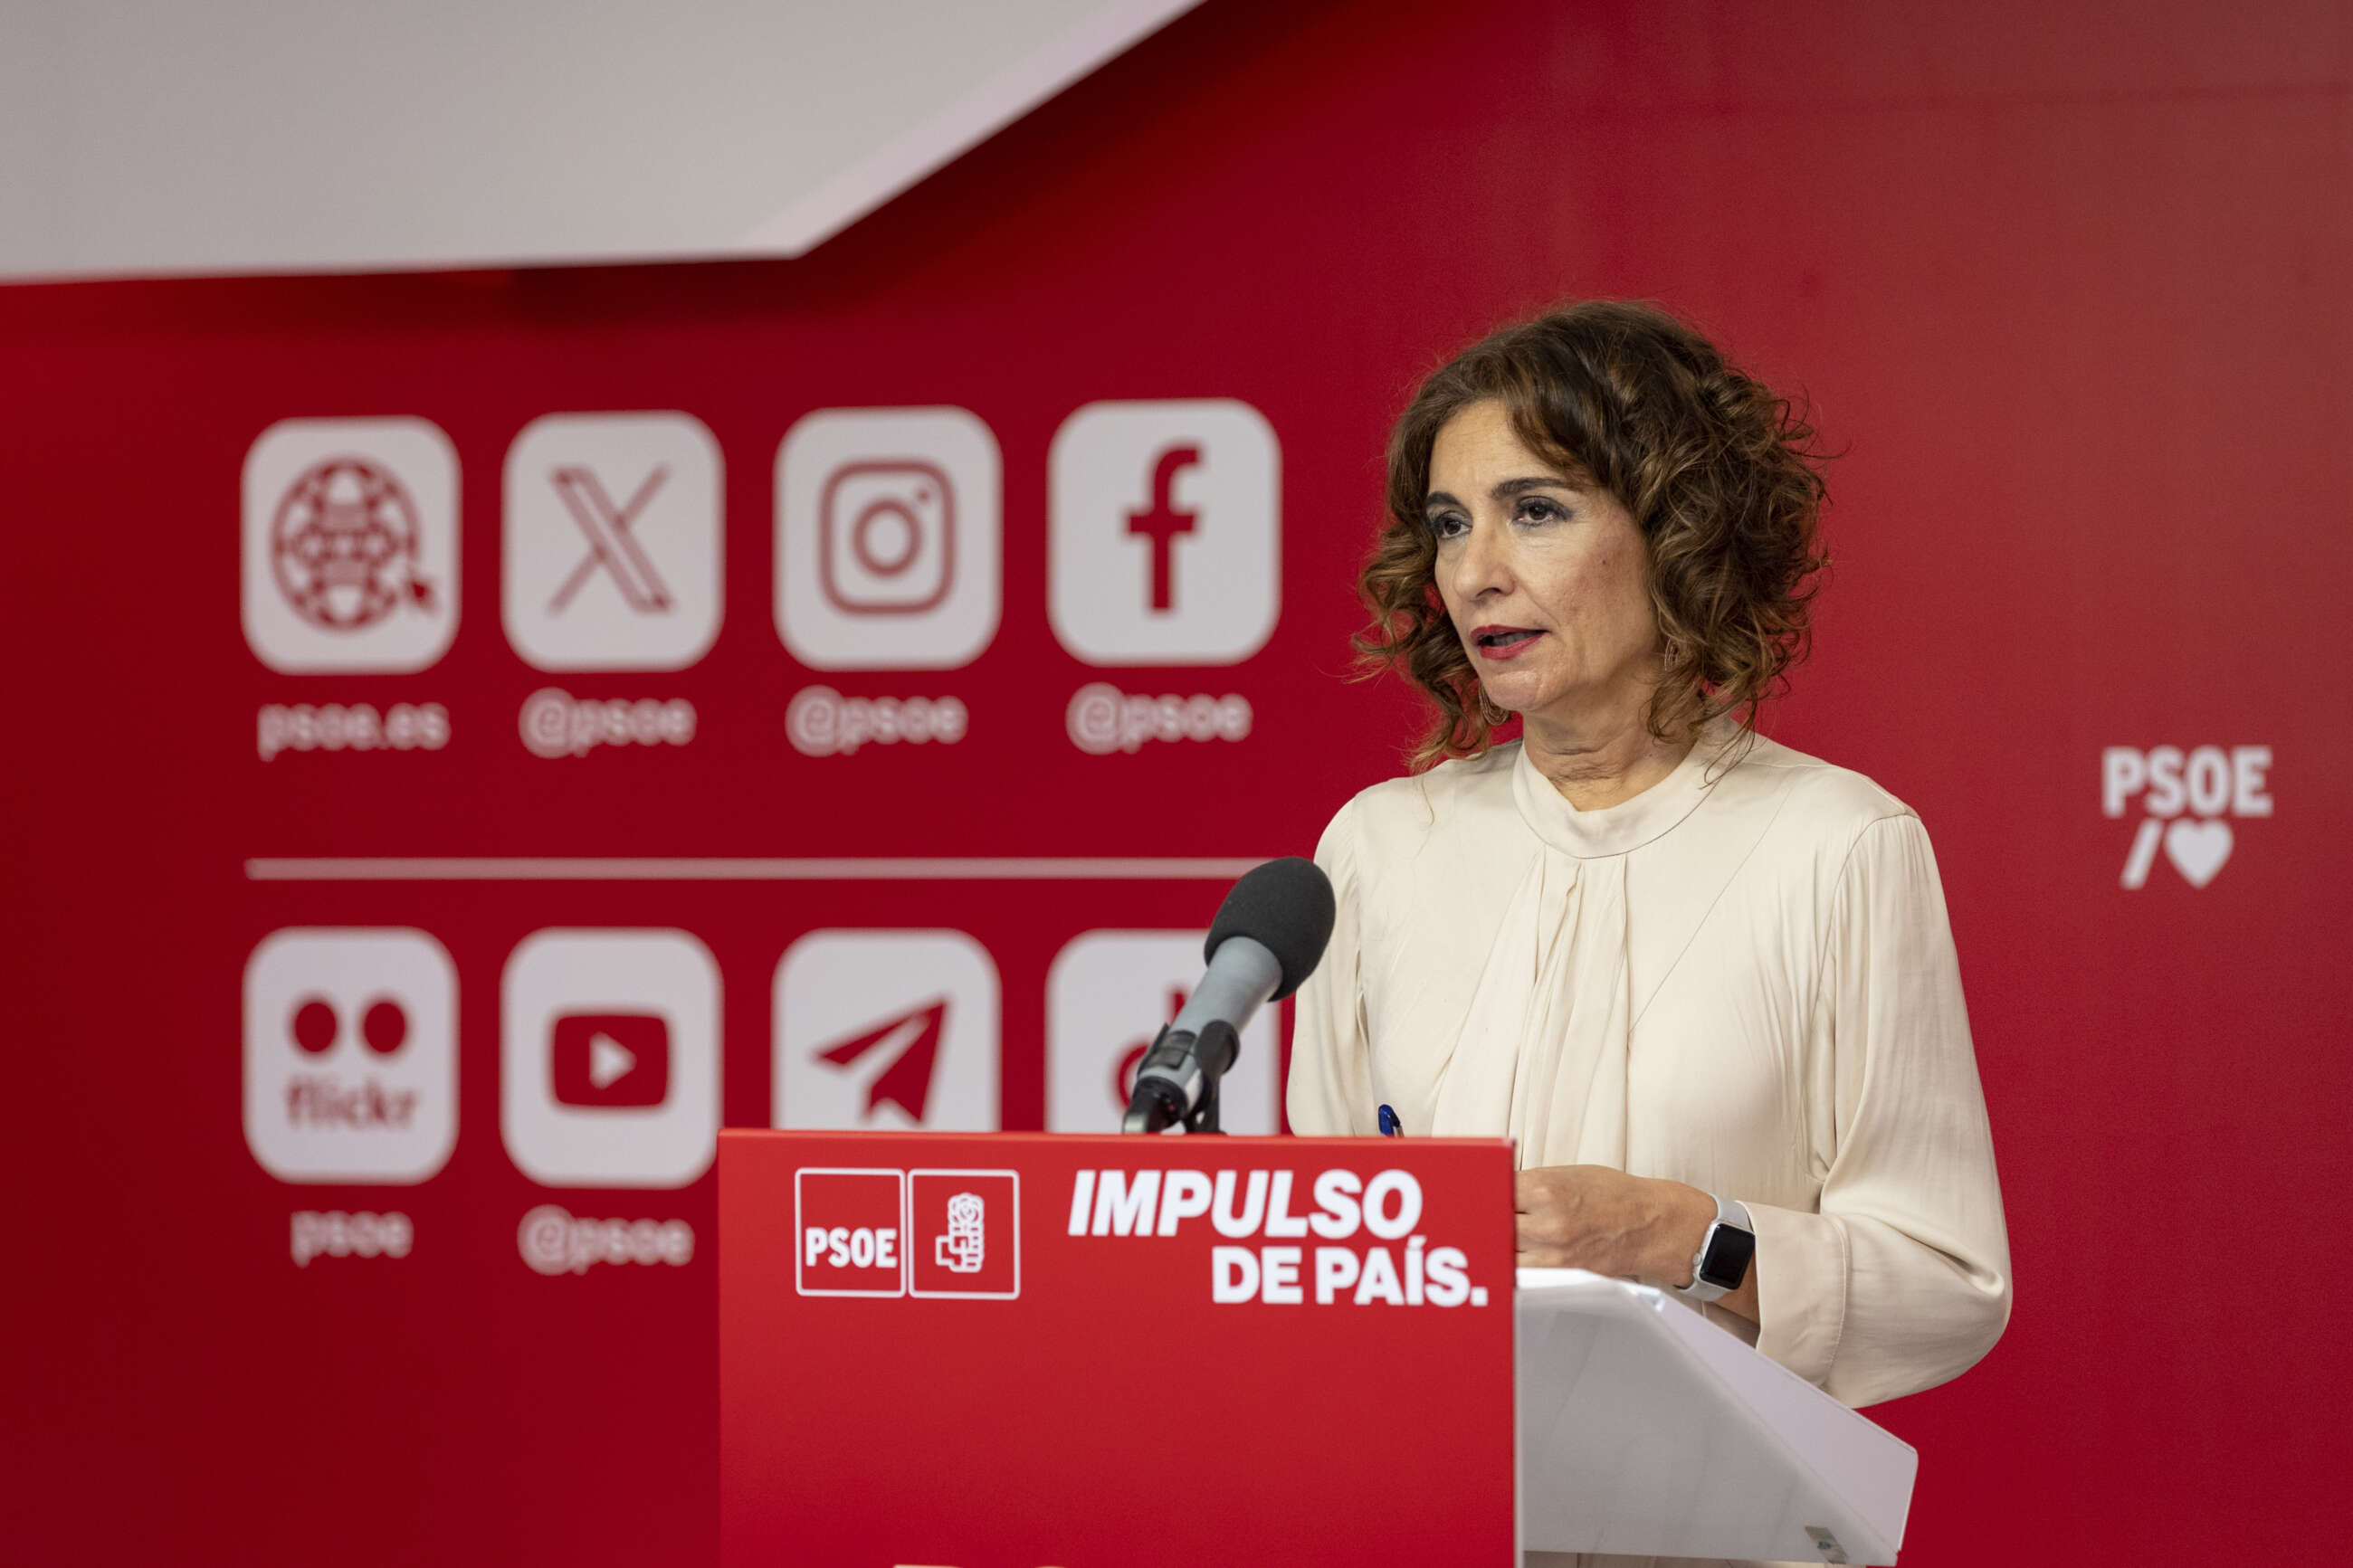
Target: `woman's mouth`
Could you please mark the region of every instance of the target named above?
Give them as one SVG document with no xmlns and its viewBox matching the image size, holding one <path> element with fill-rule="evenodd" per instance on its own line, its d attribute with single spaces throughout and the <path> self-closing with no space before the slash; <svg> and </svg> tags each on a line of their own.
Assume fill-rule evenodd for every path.
<svg viewBox="0 0 2353 1568">
<path fill-rule="evenodd" d="M 1535 629 L 1507 626 L 1483 626 L 1474 630 L 1473 640 L 1482 658 L 1495 660 L 1507 660 L 1517 657 L 1530 647 L 1542 633 Z"/>
</svg>

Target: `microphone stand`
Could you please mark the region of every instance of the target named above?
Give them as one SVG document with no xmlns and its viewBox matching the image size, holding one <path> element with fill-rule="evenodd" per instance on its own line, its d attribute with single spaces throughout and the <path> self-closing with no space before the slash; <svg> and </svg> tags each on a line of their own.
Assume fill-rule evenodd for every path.
<svg viewBox="0 0 2353 1568">
<path fill-rule="evenodd" d="M 1121 1131 L 1131 1133 L 1157 1133 L 1180 1123 L 1187 1134 L 1220 1133 L 1219 1114 L 1221 1079 L 1239 1056 L 1240 1037 L 1230 1024 L 1213 1018 L 1196 1037 L 1188 1032 L 1174 1033 L 1165 1026 L 1138 1068 L 1136 1084 Z M 1189 1111 L 1184 1109 L 1180 1080 L 1194 1072 L 1203 1079 L 1197 1103 Z"/>
<path fill-rule="evenodd" d="M 1209 1078 L 1205 1084 L 1200 1102 L 1193 1113 L 1185 1119 L 1183 1125 L 1187 1134 L 1223 1132 L 1219 1121 L 1222 1074 Z"/>
</svg>

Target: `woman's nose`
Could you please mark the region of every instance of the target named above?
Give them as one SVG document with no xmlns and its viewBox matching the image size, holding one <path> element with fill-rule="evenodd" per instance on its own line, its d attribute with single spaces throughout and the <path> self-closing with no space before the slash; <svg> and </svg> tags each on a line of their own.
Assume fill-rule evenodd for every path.
<svg viewBox="0 0 2353 1568">
<path fill-rule="evenodd" d="M 1473 523 L 1453 563 L 1453 585 L 1458 601 L 1470 602 L 1491 591 L 1507 591 L 1511 587 L 1508 542 L 1502 530 L 1483 523 Z"/>
</svg>

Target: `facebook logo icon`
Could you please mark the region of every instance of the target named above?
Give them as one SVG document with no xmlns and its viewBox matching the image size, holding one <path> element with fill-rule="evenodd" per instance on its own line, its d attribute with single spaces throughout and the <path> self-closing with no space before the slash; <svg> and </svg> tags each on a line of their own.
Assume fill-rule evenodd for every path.
<svg viewBox="0 0 2353 1568">
<path fill-rule="evenodd" d="M 1146 510 L 1128 514 L 1128 532 L 1146 537 L 1153 546 L 1150 607 L 1156 614 L 1174 609 L 1171 562 L 1172 543 L 1177 536 L 1193 533 L 1197 513 L 1175 509 L 1171 500 L 1176 474 L 1198 466 L 1201 458 L 1198 445 L 1171 445 L 1154 459 L 1150 505 Z"/>
<path fill-rule="evenodd" d="M 1050 615 L 1058 638 L 1076 658 L 1096 666 L 1229 665 L 1246 659 L 1263 647 L 1277 620 L 1280 586 L 1280 462 L 1275 433 L 1257 410 L 1233 400 L 1092 403 L 1071 416 L 1053 440 L 1050 462 Z"/>
</svg>

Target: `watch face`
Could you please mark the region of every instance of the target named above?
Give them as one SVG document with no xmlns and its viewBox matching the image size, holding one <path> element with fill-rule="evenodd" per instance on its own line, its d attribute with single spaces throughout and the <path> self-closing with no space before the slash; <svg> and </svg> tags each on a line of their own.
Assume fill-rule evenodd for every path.
<svg viewBox="0 0 2353 1568">
<path fill-rule="evenodd" d="M 1738 1288 L 1746 1276 L 1755 1250 L 1755 1237 L 1750 1233 L 1725 1223 L 1713 1226 L 1702 1261 L 1696 1272 L 1701 1280 L 1728 1290 Z"/>
</svg>

